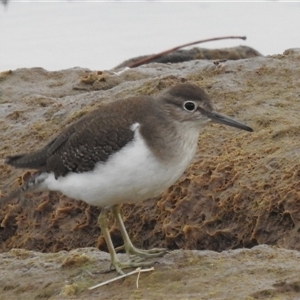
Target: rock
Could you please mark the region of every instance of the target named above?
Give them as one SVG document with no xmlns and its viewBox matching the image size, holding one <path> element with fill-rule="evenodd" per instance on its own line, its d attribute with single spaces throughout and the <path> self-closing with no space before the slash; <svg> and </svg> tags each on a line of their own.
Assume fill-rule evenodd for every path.
<svg viewBox="0 0 300 300">
<path fill-rule="evenodd" d="M 159 197 L 136 205 L 123 205 L 125 223 L 134 244 L 141 248 L 167 247 L 171 250 L 178 249 L 226 251 L 220 254 L 209 251 L 209 257 L 217 257 L 226 262 L 227 254 L 250 250 L 229 251 L 239 248 L 251 248 L 256 245 L 267 244 L 288 249 L 300 250 L 299 185 L 299 159 L 300 63 L 300 58 L 296 51 L 289 51 L 282 55 L 223 62 L 219 64 L 203 60 L 198 60 L 175 64 L 152 63 L 118 74 L 108 71 L 105 78 L 118 77 L 118 82 L 106 89 L 98 86 L 94 89 L 77 89 L 85 76 L 99 72 L 80 68 L 51 72 L 39 68 L 14 70 L 0 77 L 0 157 L 32 150 L 42 146 L 64 127 L 101 104 L 134 95 L 157 93 L 168 86 L 187 81 L 198 84 L 206 90 L 213 100 L 216 110 L 243 122 L 254 128 L 254 133 L 250 134 L 216 124 L 208 125 L 199 140 L 199 150 L 193 163 L 182 178 Z M 106 248 L 103 238 L 97 225 L 98 209 L 52 192 L 48 193 L 26 195 L 22 201 L 14 201 L 0 209 L 0 248 L 4 257 L 11 248 L 20 248 L 48 253 L 32 252 L 35 256 L 50 255 L 54 252 L 89 247 Z M 161 282 L 170 293 L 179 282 L 186 283 L 182 298 L 194 292 L 207 299 L 235 299 L 233 294 L 239 283 L 265 277 L 266 288 L 261 284 L 246 295 L 255 299 L 263 299 L 264 293 L 288 299 L 299 299 L 297 288 L 298 282 L 295 278 L 298 256 L 291 255 L 289 265 L 276 258 L 287 250 L 273 249 L 274 255 L 264 256 L 262 248 L 258 247 L 257 254 L 245 258 L 243 269 L 250 273 L 260 254 L 264 257 L 265 263 L 252 279 L 243 280 L 241 271 L 232 276 L 231 271 L 240 266 L 240 261 L 232 259 L 225 267 L 218 269 L 219 275 L 214 275 L 214 264 L 199 262 L 199 270 L 188 269 L 186 277 L 172 277 L 172 270 L 161 277 Z M 0 166 L 0 190 L 3 195 L 25 181 L 28 172 L 12 169 L 1 161 Z M 0 293 L 23 293 L 22 284 L 16 285 L 2 275 Z M 115 289 L 105 289 L 106 295 L 124 295 L 125 286 L 136 279 L 125 280 L 123 284 L 114 283 Z M 51 285 L 56 275 L 50 278 L 41 263 L 40 287 Z M 118 247 L 122 243 L 118 229 L 111 223 L 114 244 Z M 179 255 L 174 269 L 186 268 L 189 262 Z M 81 295 L 81 288 L 76 278 L 70 283 L 73 292 Z M 130 290 L 139 298 L 143 298 L 143 293 L 151 283 L 143 284 L 143 290 Z M 24 271 L 15 269 L 11 278 L 28 273 L 28 285 L 30 272 L 24 266 Z M 296 267 L 289 273 L 279 271 L 277 264 Z M 51 300 L 58 296 L 63 285 L 61 280 L 59 289 L 56 283 Z M 188 278 L 199 278 L 198 288 L 193 288 Z M 226 283 L 217 285 L 216 277 Z M 148 278 L 160 275 L 142 274 Z M 157 284 L 153 283 L 153 296 Z M 88 295 L 101 295 L 100 291 Z M 37 293 L 36 286 L 31 291 Z"/>
<path fill-rule="evenodd" d="M 151 63 L 155 62 L 162 63 L 177 63 L 194 60 L 200 59 L 215 60 L 235 60 L 249 58 L 262 55 L 258 51 L 250 47 L 246 46 L 239 46 L 237 47 L 225 48 L 215 49 L 211 49 L 201 48 L 195 47 L 184 51 L 184 49 L 169 53 L 151 60 Z M 153 55 L 146 55 L 133 58 L 127 60 L 115 67 L 115 69 L 121 68 L 128 67 L 135 63 Z"/>
<path fill-rule="evenodd" d="M 109 267 L 109 254 L 102 252 L 95 248 L 84 248 L 54 253 L 45 253 L 23 250 L 13 249 L 6 253 L 0 253 L 0 281 L 1 299 L 49 299 L 53 300 L 70 299 L 168 299 L 216 299 L 220 300 L 261 299 L 299 299 L 300 295 L 299 267 L 300 252 L 262 245 L 247 249 L 230 250 L 219 253 L 211 251 L 181 250 L 176 250 L 157 260 L 153 272 L 141 273 L 138 280 L 136 275 L 122 279 L 92 290 L 87 289 L 93 286 L 116 277 L 114 272 L 109 273 L 105 272 Z M 73 264 L 64 265 L 65 261 L 73 262 Z M 120 258 L 126 259 L 123 253 Z"/>
</svg>

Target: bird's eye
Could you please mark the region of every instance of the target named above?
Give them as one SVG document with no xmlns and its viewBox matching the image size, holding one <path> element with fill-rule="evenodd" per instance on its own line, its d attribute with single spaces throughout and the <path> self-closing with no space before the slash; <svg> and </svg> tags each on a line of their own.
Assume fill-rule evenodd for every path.
<svg viewBox="0 0 300 300">
<path fill-rule="evenodd" d="M 186 111 L 193 112 L 197 109 L 197 107 L 195 103 L 191 101 L 186 101 L 185 103 L 184 101 L 183 107 Z"/>
</svg>

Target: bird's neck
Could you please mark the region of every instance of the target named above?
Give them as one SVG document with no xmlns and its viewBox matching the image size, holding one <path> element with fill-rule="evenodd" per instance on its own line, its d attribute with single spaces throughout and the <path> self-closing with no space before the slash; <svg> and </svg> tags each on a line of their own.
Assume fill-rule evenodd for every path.
<svg viewBox="0 0 300 300">
<path fill-rule="evenodd" d="M 159 127 L 159 129 L 152 128 L 151 132 L 152 138 L 146 140 L 148 145 L 156 157 L 160 160 L 166 164 L 171 163 L 175 163 L 182 159 L 187 161 L 188 165 L 194 156 L 197 149 L 199 135 L 202 128 L 190 126 L 190 124 L 182 122 L 173 122 L 171 123 L 166 123 Z M 141 133 L 143 134 L 143 130 Z"/>
</svg>

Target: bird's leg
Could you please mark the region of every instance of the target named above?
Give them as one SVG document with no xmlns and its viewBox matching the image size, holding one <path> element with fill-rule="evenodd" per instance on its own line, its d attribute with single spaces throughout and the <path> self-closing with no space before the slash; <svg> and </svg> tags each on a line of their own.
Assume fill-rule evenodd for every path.
<svg viewBox="0 0 300 300">
<path fill-rule="evenodd" d="M 112 211 L 115 218 L 118 224 L 122 237 L 124 241 L 124 246 L 118 248 L 118 249 L 123 248 L 124 248 L 128 256 L 133 255 L 143 258 L 147 258 L 156 257 L 162 256 L 167 253 L 168 250 L 164 248 L 155 248 L 147 250 L 139 249 L 134 246 L 131 241 L 128 234 L 121 216 L 120 207 L 119 205 L 116 205 L 112 207 Z"/>
<path fill-rule="evenodd" d="M 108 221 L 107 216 L 108 208 L 103 208 L 98 218 L 98 223 L 101 229 L 101 233 L 103 234 L 109 251 L 111 258 L 111 266 L 115 267 L 116 271 L 120 274 L 124 274 L 120 267 L 119 266 L 120 262 L 117 256 L 113 245 L 108 227 Z"/>
<path fill-rule="evenodd" d="M 111 267 L 114 267 L 117 272 L 121 275 L 125 274 L 124 273 L 121 269 L 128 268 L 136 268 L 140 267 L 149 266 L 153 263 L 149 262 L 149 263 L 142 262 L 144 263 L 132 261 L 124 262 L 120 262 L 116 254 L 116 252 L 113 245 L 108 227 L 108 222 L 107 213 L 109 208 L 107 207 L 102 209 L 100 214 L 98 218 L 98 223 L 101 229 L 102 234 L 103 234 L 111 257 Z"/>
</svg>

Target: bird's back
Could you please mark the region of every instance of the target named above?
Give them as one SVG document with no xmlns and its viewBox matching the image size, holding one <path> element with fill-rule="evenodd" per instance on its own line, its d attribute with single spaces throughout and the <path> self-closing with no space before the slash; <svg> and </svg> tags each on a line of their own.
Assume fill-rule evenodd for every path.
<svg viewBox="0 0 300 300">
<path fill-rule="evenodd" d="M 53 139 L 44 147 L 34 152 L 16 155 L 7 157 L 6 163 L 17 168 L 35 169 L 48 172 L 53 172 L 56 178 L 60 176 L 64 176 L 70 172 L 80 173 L 88 171 L 94 168 L 97 162 L 106 162 L 111 155 L 119 150 L 133 139 L 134 133 L 130 128 L 132 124 L 140 122 L 142 119 L 146 122 L 146 116 L 149 115 L 149 110 L 153 110 L 152 98 L 148 97 L 141 97 L 137 98 L 130 98 L 118 101 L 101 107 L 95 111 L 83 117 L 62 131 L 58 136 Z M 126 118 L 122 117 L 126 115 Z"/>
</svg>

